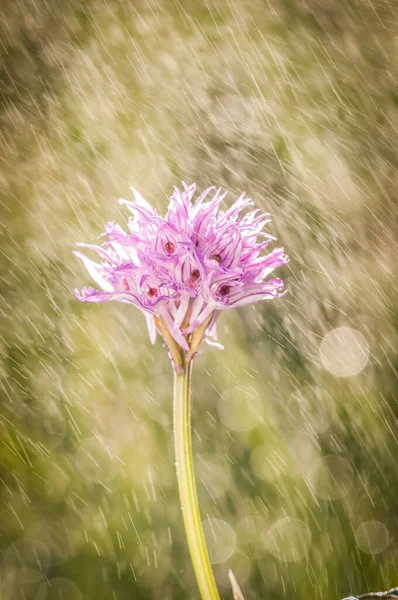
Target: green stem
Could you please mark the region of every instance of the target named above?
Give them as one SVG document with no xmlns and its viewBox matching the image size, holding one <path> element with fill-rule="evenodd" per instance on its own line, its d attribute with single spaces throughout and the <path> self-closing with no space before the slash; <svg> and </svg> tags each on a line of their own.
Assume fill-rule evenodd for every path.
<svg viewBox="0 0 398 600">
<path fill-rule="evenodd" d="M 174 440 L 178 483 L 180 499 L 184 523 L 190 554 L 202 600 L 220 600 L 213 574 L 205 541 L 201 520 L 196 489 L 192 454 L 191 433 L 191 391 L 190 387 L 192 370 L 192 359 L 188 364 L 184 361 L 182 374 L 174 374 Z"/>
</svg>

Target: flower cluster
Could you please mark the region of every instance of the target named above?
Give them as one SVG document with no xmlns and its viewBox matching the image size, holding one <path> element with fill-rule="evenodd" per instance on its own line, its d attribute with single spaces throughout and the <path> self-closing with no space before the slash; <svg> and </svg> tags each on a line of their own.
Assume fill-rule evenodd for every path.
<svg viewBox="0 0 398 600">
<path fill-rule="evenodd" d="M 135 202 L 119 200 L 132 211 L 127 233 L 114 223 L 108 223 L 105 227 L 106 242 L 99 246 L 84 244 L 79 245 L 96 251 L 104 261 L 100 265 L 77 251 L 92 278 L 103 291 L 85 287 L 81 293 L 75 292 L 78 300 L 98 303 L 115 300 L 135 305 L 145 313 L 152 343 L 158 330 L 167 343 L 174 360 L 181 349 L 192 356 L 203 337 L 216 339 L 215 323 L 223 310 L 282 295 L 283 283 L 280 279 L 265 279 L 275 268 L 284 265 L 289 259 L 282 248 L 276 248 L 269 254 L 261 253 L 275 237 L 262 231 L 265 224 L 270 221 L 269 216 L 257 210 L 243 211 L 254 204 L 244 193 L 228 210 L 222 210 L 220 206 L 226 194 L 221 188 L 208 187 L 192 202 L 197 185 L 184 185 L 183 191 L 175 188 L 170 200 L 167 215 L 163 218 L 133 189 Z"/>
</svg>

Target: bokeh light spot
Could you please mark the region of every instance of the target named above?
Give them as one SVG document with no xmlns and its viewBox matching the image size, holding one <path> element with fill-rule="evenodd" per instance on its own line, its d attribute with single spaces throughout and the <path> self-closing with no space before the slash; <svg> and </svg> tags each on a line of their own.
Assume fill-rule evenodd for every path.
<svg viewBox="0 0 398 600">
<path fill-rule="evenodd" d="M 68 559 L 69 554 L 67 533 L 64 525 L 58 522 L 45 520 L 34 523 L 28 530 L 28 534 L 42 541 L 50 555 L 50 562 L 52 566 L 58 566 Z"/>
<path fill-rule="evenodd" d="M 233 555 L 228 562 L 228 567 L 223 564 L 215 565 L 213 570 L 217 584 L 230 592 L 231 584 L 228 575 L 229 567 L 233 572 L 240 586 L 243 586 L 249 578 L 251 573 L 251 561 L 246 556 L 242 555 L 237 556 Z"/>
<path fill-rule="evenodd" d="M 249 516 L 242 519 L 238 524 L 236 529 L 241 550 L 252 559 L 258 559 L 264 556 L 267 551 L 265 539 L 269 529 L 269 522 L 264 518 L 257 516 L 251 517 Z"/>
<path fill-rule="evenodd" d="M 351 489 L 353 484 L 353 470 L 347 459 L 332 455 L 322 457 L 315 461 L 310 470 L 308 476 L 310 484 L 313 486 L 315 494 L 321 498 L 327 500 L 340 499 L 345 497 Z"/>
<path fill-rule="evenodd" d="M 203 528 L 205 537 L 209 552 L 210 560 L 212 564 L 225 562 L 234 552 L 236 543 L 236 536 L 234 530 L 229 524 L 222 520 L 213 518 L 211 518 L 203 522 Z"/>
<path fill-rule="evenodd" d="M 226 458 L 209 453 L 205 453 L 198 456 L 195 461 L 195 470 L 198 483 L 198 493 L 200 497 L 209 496 L 215 499 L 224 495 L 231 485 L 231 474 L 228 462 Z"/>
<path fill-rule="evenodd" d="M 42 573 L 46 573 L 50 566 L 50 553 L 43 541 L 31 538 L 24 538 L 10 545 L 6 551 L 4 558 L 4 564 L 8 571 L 24 568 L 36 570 Z"/>
<path fill-rule="evenodd" d="M 369 554 L 377 554 L 383 551 L 389 543 L 389 534 L 388 530 L 384 524 L 378 521 L 370 520 L 362 523 L 358 528 L 355 535 L 358 546 L 362 552 Z"/>
<path fill-rule="evenodd" d="M 289 425 L 295 429 L 320 434 L 327 430 L 332 423 L 335 412 L 335 406 L 331 397 L 325 389 L 317 386 L 306 386 L 292 393 L 286 405 L 286 417 Z"/>
<path fill-rule="evenodd" d="M 360 331 L 344 326 L 332 330 L 326 334 L 321 343 L 319 351 L 321 360 L 324 367 L 333 374 L 340 377 L 346 377 L 353 376 L 361 372 L 368 362 L 369 352 L 369 346 L 363 334 Z"/>
<path fill-rule="evenodd" d="M 302 520 L 286 517 L 280 519 L 270 527 L 269 531 L 266 537 L 266 543 L 268 551 L 281 561 L 295 562 L 303 558 L 308 553 L 311 543 L 311 532 L 308 526 Z"/>
<path fill-rule="evenodd" d="M 257 426 L 263 419 L 263 408 L 262 401 L 258 393 L 251 388 L 247 389 L 233 387 L 224 392 L 218 403 L 218 413 L 223 424 L 229 429 L 237 432 L 250 430 Z"/>
<path fill-rule="evenodd" d="M 117 473 L 120 469 L 122 463 L 117 458 L 113 450 L 114 444 L 113 440 L 99 436 L 86 438 L 77 451 L 75 459 L 77 468 L 83 477 L 90 481 L 110 481 Z"/>
<path fill-rule="evenodd" d="M 299 431 L 292 439 L 289 444 L 290 453 L 295 466 L 295 470 L 297 474 L 306 474 L 313 464 L 315 460 L 319 458 L 319 449 L 314 438 L 309 436 L 309 434 Z"/>
<path fill-rule="evenodd" d="M 143 402 L 149 417 L 164 427 L 168 427 L 172 422 L 172 411 L 170 405 L 169 391 L 172 387 L 173 383 L 173 378 L 170 376 L 161 376 L 153 379 L 147 384 L 149 385 L 142 386 L 141 396 L 138 401 Z"/>
<path fill-rule="evenodd" d="M 43 580 L 43 575 L 38 570 L 24 567 L 11 571 L 1 573 L 0 588 L 1 598 L 5 600 L 23 600 L 34 597 Z"/>
<path fill-rule="evenodd" d="M 36 600 L 82 600 L 82 595 L 77 585 L 68 579 L 60 578 L 55 578 L 48 580 L 42 584 L 36 596 Z"/>
<path fill-rule="evenodd" d="M 262 446 L 255 448 L 252 453 L 250 459 L 251 468 L 253 472 L 258 478 L 270 481 L 277 479 L 281 474 L 287 470 L 289 466 L 280 449 L 266 444 Z"/>
</svg>

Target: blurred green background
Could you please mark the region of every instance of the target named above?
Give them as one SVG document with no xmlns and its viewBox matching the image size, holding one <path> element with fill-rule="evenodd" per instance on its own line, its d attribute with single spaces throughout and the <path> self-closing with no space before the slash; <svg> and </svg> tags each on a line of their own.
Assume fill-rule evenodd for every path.
<svg viewBox="0 0 398 600">
<path fill-rule="evenodd" d="M 219 337 L 226 350 L 204 347 L 194 369 L 193 441 L 199 495 L 217 581 L 224 599 L 232 599 L 226 573 L 232 567 L 247 599 L 330 599 L 398 585 L 397 384 L 397 135 L 398 119 L 397 2 L 349 0 L 186 1 L 2 0 L 0 24 L 0 149 L 1 315 L 0 575 L 2 600 L 199 599 L 186 547 L 176 488 L 172 442 L 172 370 L 160 341 L 150 346 L 143 316 L 131 307 L 116 303 L 99 306 L 77 303 L 72 291 L 91 282 L 72 252 L 77 241 L 95 243 L 105 221 L 126 222 L 128 211 L 116 202 L 133 185 L 162 212 L 176 183 L 196 181 L 199 188 L 219 184 L 229 189 L 229 203 L 244 190 L 273 217 L 272 230 L 291 257 L 290 265 L 278 273 L 290 287 L 287 297 L 226 313 L 219 323 Z"/>
</svg>

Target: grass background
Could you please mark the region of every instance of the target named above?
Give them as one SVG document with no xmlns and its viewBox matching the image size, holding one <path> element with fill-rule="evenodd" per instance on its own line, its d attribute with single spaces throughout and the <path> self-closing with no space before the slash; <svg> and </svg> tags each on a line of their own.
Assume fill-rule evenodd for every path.
<svg viewBox="0 0 398 600">
<path fill-rule="evenodd" d="M 0 6 L 0 199 L 1 327 L 0 562 L 2 599 L 199 599 L 185 543 L 175 481 L 171 416 L 172 371 L 160 342 L 150 347 L 142 314 L 123 304 L 91 305 L 77 303 L 71 291 L 89 281 L 72 251 L 76 241 L 94 242 L 107 219 L 124 223 L 128 214 L 116 201 L 133 185 L 162 212 L 175 183 L 196 181 L 200 189 L 211 184 L 227 187 L 230 201 L 244 190 L 273 217 L 272 229 L 292 259 L 282 275 L 290 288 L 288 297 L 224 314 L 218 331 L 224 352 L 208 347 L 196 361 L 194 377 L 194 448 L 200 500 L 222 598 L 231 598 L 226 572 L 232 567 L 247 598 L 331 599 L 397 585 L 398 560 L 397 449 L 397 171 L 398 79 L 396 2 L 349 0 L 183 1 L 4 0 Z M 370 354 L 362 372 L 345 378 L 334 376 L 321 360 L 320 345 L 325 335 L 342 325 L 358 331 Z M 352 347 L 338 346 L 342 361 L 349 361 Z"/>
</svg>

